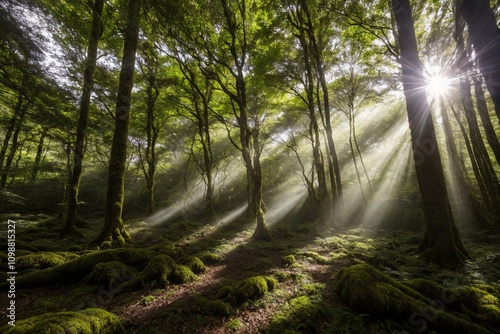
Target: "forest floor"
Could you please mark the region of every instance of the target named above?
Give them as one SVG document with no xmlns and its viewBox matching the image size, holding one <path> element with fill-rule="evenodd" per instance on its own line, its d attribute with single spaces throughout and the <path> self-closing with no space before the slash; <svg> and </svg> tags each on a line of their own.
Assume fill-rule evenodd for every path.
<svg viewBox="0 0 500 334">
<path fill-rule="evenodd" d="M 112 281 L 92 285 L 76 279 L 77 283 L 55 282 L 44 287 L 34 286 L 16 291 L 17 321 L 42 314 L 96 308 L 104 309 L 118 316 L 127 332 L 132 333 L 417 333 L 428 332 L 433 319 L 420 309 L 409 316 L 381 317 L 354 310 L 341 300 L 337 287 L 339 270 L 361 263 L 368 263 L 396 281 L 402 282 L 417 278 L 424 278 L 447 288 L 486 285 L 492 289 L 489 303 L 498 309 L 500 305 L 498 292 L 500 287 L 500 236 L 487 232 L 462 231 L 464 242 L 472 258 L 464 267 L 454 270 L 443 269 L 427 264 L 414 253 L 422 236 L 422 232 L 352 228 L 354 229 L 320 231 L 311 225 L 292 222 L 271 226 L 274 241 L 251 241 L 253 225 L 244 224 L 240 219 L 231 222 L 219 221 L 209 224 L 192 221 L 172 222 L 154 225 L 144 220 L 127 220 L 126 225 L 133 238 L 132 247 L 147 251 L 151 258 L 167 248 L 176 262 L 188 256 L 197 256 L 205 262 L 206 270 L 190 282 L 159 287 L 155 282 L 133 289 L 115 289 L 116 284 L 129 278 L 114 277 Z M 86 244 L 100 227 L 103 221 L 89 218 L 81 229 L 85 237 L 59 238 L 57 220 L 46 215 L 10 215 L 0 217 L 3 221 L 16 220 L 17 265 L 21 276 L 46 269 L 98 251 L 87 248 Z M 242 281 L 255 276 L 271 277 L 277 284 L 255 298 L 239 299 L 236 292 Z M 498 333 L 500 319 L 494 311 L 485 327 L 485 333 Z M 7 324 L 5 293 L 0 298 L 2 307 L 0 327 Z M 2 275 L 6 275 L 6 256 L 1 256 Z M 0 235 L 2 248 L 7 248 L 3 231 Z M 441 303 L 443 311 L 447 312 L 445 303 Z M 50 254 L 60 254 L 51 259 Z"/>
</svg>

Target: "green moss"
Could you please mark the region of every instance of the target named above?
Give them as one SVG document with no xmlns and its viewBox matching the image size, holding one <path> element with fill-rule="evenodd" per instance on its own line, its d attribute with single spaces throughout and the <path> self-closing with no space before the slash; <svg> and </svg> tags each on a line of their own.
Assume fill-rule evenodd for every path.
<svg viewBox="0 0 500 334">
<path fill-rule="evenodd" d="M 275 315 L 266 333 L 272 334 L 291 333 L 314 333 L 319 332 L 318 324 L 320 319 L 325 317 L 324 310 L 326 311 L 325 305 L 313 303 L 309 297 L 305 296 L 298 296 L 300 297 L 293 298 L 282 307 L 278 314 Z"/>
<path fill-rule="evenodd" d="M 32 272 L 17 278 L 16 283 L 16 288 L 25 288 L 47 286 L 53 286 L 57 284 L 66 284 L 78 282 L 89 275 L 97 264 L 114 261 L 118 261 L 137 269 L 143 269 L 145 264 L 149 262 L 149 256 L 143 251 L 131 248 L 123 248 L 92 253 L 84 255 L 58 266 Z M 5 281 L 0 287 L 5 286 Z"/>
<path fill-rule="evenodd" d="M 273 274 L 276 277 L 277 281 L 281 282 L 285 282 L 286 281 L 291 280 L 291 274 L 287 272 L 282 271 L 278 271 Z"/>
<path fill-rule="evenodd" d="M 91 274 L 87 277 L 86 282 L 88 284 L 103 284 L 107 286 L 111 284 L 117 288 L 121 284 L 130 281 L 134 279 L 138 276 L 139 272 L 136 270 L 120 262 L 116 261 L 110 261 L 112 262 L 101 263 L 97 264 Z"/>
<path fill-rule="evenodd" d="M 170 256 L 161 254 L 155 257 L 150 261 L 146 267 L 141 273 L 138 278 L 142 285 L 151 284 L 163 287 L 167 285 L 169 281 L 169 277 L 172 273 L 176 265 L 174 260 Z"/>
<path fill-rule="evenodd" d="M 203 298 L 197 298 L 196 303 L 198 308 L 201 313 L 219 316 L 228 316 L 234 313 L 233 308 L 227 303 L 223 301 L 219 300 L 214 300 L 214 301 Z"/>
<path fill-rule="evenodd" d="M 139 304 L 142 306 L 147 306 L 151 304 L 155 299 L 155 297 L 151 295 L 150 295 L 143 297 L 139 302 Z"/>
<path fill-rule="evenodd" d="M 291 254 L 286 256 L 285 256 L 282 258 L 284 263 L 285 263 L 286 266 L 289 266 L 296 262 L 295 256 Z"/>
<path fill-rule="evenodd" d="M 112 242 L 110 241 L 105 241 L 98 247 L 102 250 L 110 249 L 112 246 Z"/>
<path fill-rule="evenodd" d="M 315 252 L 309 251 L 304 251 L 299 254 L 319 264 L 326 265 L 331 263 L 331 260 L 326 257 L 319 254 Z"/>
<path fill-rule="evenodd" d="M 67 252 L 41 252 L 37 253 L 31 253 L 27 255 L 17 257 L 16 262 L 16 267 L 18 270 L 35 269 L 43 269 L 60 265 L 67 262 L 75 259 L 79 257 L 79 255 L 73 253 Z"/>
<path fill-rule="evenodd" d="M 197 257 L 204 263 L 209 264 L 216 264 L 220 263 L 224 261 L 224 258 L 221 256 L 217 254 L 208 252 L 206 252 L 201 254 Z"/>
<path fill-rule="evenodd" d="M 201 274 L 206 272 L 206 268 L 204 264 L 198 257 L 193 256 L 190 256 L 186 257 L 182 260 L 182 264 L 185 265 L 190 268 L 193 273 L 197 274 Z"/>
<path fill-rule="evenodd" d="M 231 320 L 224 325 L 225 329 L 231 332 L 233 331 L 237 331 L 244 327 L 245 325 L 245 323 L 238 319 L 233 319 Z"/>
<path fill-rule="evenodd" d="M 242 303 L 246 301 L 253 300 L 261 297 L 265 295 L 268 291 L 272 291 L 276 286 L 276 282 L 273 278 L 269 277 L 259 276 L 254 276 L 244 280 L 236 287 L 235 291 L 235 295 L 238 302 Z"/>
<path fill-rule="evenodd" d="M 233 287 L 229 285 L 224 285 L 226 286 L 222 286 L 219 290 L 219 292 L 218 294 L 219 298 L 225 299 L 226 298 L 233 294 L 234 290 L 234 288 Z"/>
<path fill-rule="evenodd" d="M 446 330 L 450 332 L 487 333 L 485 329 L 473 323 L 437 309 L 432 301 L 407 286 L 395 281 L 391 278 L 374 268 L 366 264 L 359 264 L 341 270 L 338 275 L 339 278 L 337 284 L 336 289 L 342 300 L 355 310 L 359 312 L 367 313 L 382 318 L 406 318 L 415 321 L 424 310 L 428 316 L 436 320 L 431 322 L 426 322 L 426 325 L 433 330 Z"/>
<path fill-rule="evenodd" d="M 118 317 L 102 309 L 91 308 L 76 312 L 70 312 L 48 313 L 22 320 L 16 321 L 16 327 L 8 325 L 0 328 L 0 332 L 7 334 L 23 334 L 28 333 L 33 334 L 56 333 L 98 333 L 105 334 L 126 333 Z"/>
<path fill-rule="evenodd" d="M 181 284 L 190 282 L 195 281 L 198 277 L 193 273 L 189 267 L 182 265 L 175 265 L 172 272 L 171 276 L 169 278 L 171 282 L 177 284 Z"/>
<path fill-rule="evenodd" d="M 403 284 L 425 296 L 432 299 L 439 299 L 444 294 L 448 296 L 455 293 L 454 292 L 433 281 L 420 278 L 415 279 L 403 282 Z"/>
</svg>

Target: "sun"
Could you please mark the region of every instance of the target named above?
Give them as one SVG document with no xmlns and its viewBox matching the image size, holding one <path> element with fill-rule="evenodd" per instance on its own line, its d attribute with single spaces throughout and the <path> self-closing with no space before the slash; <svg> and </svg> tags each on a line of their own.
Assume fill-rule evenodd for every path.
<svg viewBox="0 0 500 334">
<path fill-rule="evenodd" d="M 427 89 L 431 95 L 440 96 L 444 96 L 449 91 L 450 87 L 450 79 L 446 77 L 444 77 L 440 75 L 436 75 L 428 78 L 427 83 Z"/>
<path fill-rule="evenodd" d="M 426 77 L 426 88 L 427 92 L 431 97 L 436 98 L 442 97 L 446 95 L 450 90 L 452 86 L 452 79 L 444 75 L 441 67 L 437 66 L 431 66 Z"/>
</svg>

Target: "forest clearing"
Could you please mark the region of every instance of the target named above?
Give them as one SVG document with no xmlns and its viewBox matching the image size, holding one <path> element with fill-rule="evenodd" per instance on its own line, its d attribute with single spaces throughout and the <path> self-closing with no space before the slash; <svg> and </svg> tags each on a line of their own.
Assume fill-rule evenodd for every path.
<svg viewBox="0 0 500 334">
<path fill-rule="evenodd" d="M 0 282 L 0 333 L 391 333 L 396 334 L 500 333 L 500 90 L 500 1 L 492 0 L 409 1 L 237 0 L 3 0 L 0 4 Z"/>
</svg>

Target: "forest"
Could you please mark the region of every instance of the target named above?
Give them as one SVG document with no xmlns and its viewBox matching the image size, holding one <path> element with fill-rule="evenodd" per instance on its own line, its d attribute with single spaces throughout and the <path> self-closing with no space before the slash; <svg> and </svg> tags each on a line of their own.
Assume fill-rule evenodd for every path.
<svg viewBox="0 0 500 334">
<path fill-rule="evenodd" d="M 398 333 L 447 333 L 500 334 L 500 0 L 344 0 L 1 0 L 0 5 L 0 237 L 1 333 Z"/>
</svg>

